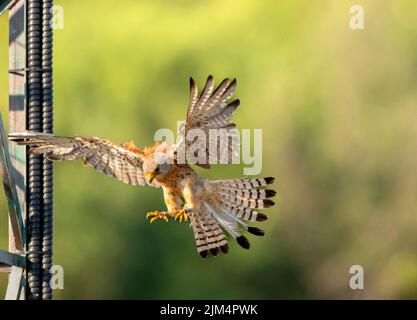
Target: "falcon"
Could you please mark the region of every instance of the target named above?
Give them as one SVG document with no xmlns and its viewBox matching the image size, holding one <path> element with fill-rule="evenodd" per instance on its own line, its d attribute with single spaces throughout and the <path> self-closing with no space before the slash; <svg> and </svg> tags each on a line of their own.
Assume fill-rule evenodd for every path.
<svg viewBox="0 0 417 320">
<path fill-rule="evenodd" d="M 264 236 L 264 231 L 248 223 L 265 221 L 268 216 L 258 210 L 273 206 L 274 202 L 270 198 L 277 193 L 267 187 L 274 182 L 274 177 L 209 180 L 197 174 L 191 166 L 196 165 L 209 170 L 211 162 L 206 159 L 214 159 L 205 143 L 200 143 L 196 149 L 195 142 L 185 138 L 189 132 L 196 130 L 208 136 L 210 130 L 223 130 L 231 134 L 237 127 L 230 119 L 240 104 L 238 99 L 229 101 L 238 86 L 236 80 L 225 79 L 215 89 L 213 76 L 209 76 L 203 89 L 200 94 L 194 80 L 190 77 L 190 95 L 186 120 L 180 128 L 182 134 L 175 144 L 170 145 L 162 141 L 156 141 L 155 145 L 141 150 L 131 141 L 119 144 L 103 138 L 82 136 L 70 137 L 55 136 L 50 134 L 24 131 L 10 134 L 9 139 L 19 144 L 29 146 L 28 154 L 43 154 L 46 159 L 59 161 L 82 159 L 85 165 L 91 166 L 96 170 L 131 185 L 161 187 L 167 210 L 147 212 L 146 217 L 151 223 L 159 218 L 165 221 L 172 219 L 189 222 L 193 231 L 197 250 L 201 257 L 205 258 L 210 254 L 216 257 L 220 252 L 229 253 L 228 239 L 233 238 L 242 248 L 249 249 L 250 243 L 244 234 L 246 231 L 256 236 Z M 180 161 L 180 150 L 196 155 L 200 152 L 203 156 L 194 161 L 189 161 L 186 156 L 185 161 Z M 229 164 L 233 154 L 233 142 L 226 146 L 226 159 Z M 226 143 L 231 139 L 222 139 L 217 149 Z M 213 157 L 217 159 L 221 156 L 221 152 Z M 214 139 L 207 138 L 205 142 L 210 142 Z"/>
</svg>

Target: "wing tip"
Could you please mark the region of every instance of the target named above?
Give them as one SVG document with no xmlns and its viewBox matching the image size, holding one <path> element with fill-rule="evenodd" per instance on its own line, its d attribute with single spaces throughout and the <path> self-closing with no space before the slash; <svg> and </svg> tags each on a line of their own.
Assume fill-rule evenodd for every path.
<svg viewBox="0 0 417 320">
<path fill-rule="evenodd" d="M 237 109 L 240 105 L 240 101 L 241 103 L 240 99 L 236 99 L 234 100 L 228 104 L 229 108 L 231 106 Z"/>
<path fill-rule="evenodd" d="M 42 137 L 52 137 L 55 135 L 48 133 L 37 132 L 29 131 L 19 131 L 15 132 L 12 132 L 8 134 L 8 137 L 10 141 L 21 141 L 25 139 L 30 139 Z"/>
<path fill-rule="evenodd" d="M 195 82 L 193 78 L 190 76 L 189 81 L 190 84 L 190 88 L 193 88 L 195 86 Z"/>
<path fill-rule="evenodd" d="M 233 78 L 233 79 L 230 84 L 229 87 L 234 87 L 234 89 L 237 85 L 237 78 Z"/>
</svg>

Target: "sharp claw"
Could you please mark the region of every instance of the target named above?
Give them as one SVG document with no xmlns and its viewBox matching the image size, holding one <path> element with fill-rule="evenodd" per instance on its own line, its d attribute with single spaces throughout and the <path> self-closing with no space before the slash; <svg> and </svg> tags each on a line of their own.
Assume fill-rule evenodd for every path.
<svg viewBox="0 0 417 320">
<path fill-rule="evenodd" d="M 159 218 L 160 218 L 168 222 L 168 218 L 166 214 L 164 212 L 154 211 L 153 212 L 149 212 L 146 214 L 146 218 L 149 219 L 150 217 L 150 224 Z"/>
<path fill-rule="evenodd" d="M 180 223 L 184 221 L 188 221 L 189 217 L 188 218 L 187 210 L 183 210 L 185 209 L 181 210 L 175 215 L 175 220 L 177 221 L 178 219 Z"/>
<path fill-rule="evenodd" d="M 149 217 L 150 217 L 158 215 L 158 212 L 156 211 L 151 211 L 153 212 L 148 212 L 146 215 L 147 220 Z"/>
<path fill-rule="evenodd" d="M 151 223 L 160 218 L 167 222 L 169 221 L 168 216 L 172 216 L 175 220 L 180 222 L 181 223 L 189 220 L 190 219 L 188 214 L 186 213 L 189 211 L 184 209 L 176 212 L 171 211 L 163 212 L 155 211 L 146 213 L 146 218 L 149 219 L 150 223 Z"/>
</svg>

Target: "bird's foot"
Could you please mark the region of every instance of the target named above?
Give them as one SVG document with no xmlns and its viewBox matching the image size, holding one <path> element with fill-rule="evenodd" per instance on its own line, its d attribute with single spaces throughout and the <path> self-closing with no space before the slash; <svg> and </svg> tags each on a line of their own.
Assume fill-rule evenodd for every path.
<svg viewBox="0 0 417 320">
<path fill-rule="evenodd" d="M 188 212 L 190 211 L 187 209 L 181 209 L 174 213 L 175 218 L 176 222 L 178 219 L 180 223 L 184 220 L 184 221 L 188 221 L 189 217 Z"/>
<path fill-rule="evenodd" d="M 166 212 L 156 211 L 151 211 L 153 212 L 149 212 L 146 214 L 146 218 L 149 219 L 150 217 L 150 223 L 158 219 L 162 219 L 166 222 L 168 222 L 168 216 Z"/>
</svg>

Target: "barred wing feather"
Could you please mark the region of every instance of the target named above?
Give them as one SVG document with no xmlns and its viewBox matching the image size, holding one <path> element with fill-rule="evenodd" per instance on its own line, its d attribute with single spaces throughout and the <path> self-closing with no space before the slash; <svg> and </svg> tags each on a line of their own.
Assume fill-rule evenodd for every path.
<svg viewBox="0 0 417 320">
<path fill-rule="evenodd" d="M 83 159 L 85 164 L 91 166 L 96 170 L 131 185 L 146 185 L 147 183 L 143 173 L 142 166 L 143 162 L 139 155 L 125 148 L 121 145 L 114 143 L 109 140 L 93 137 L 84 137 L 80 136 L 74 137 L 62 137 L 45 134 L 41 134 L 29 132 L 10 134 L 9 136 L 10 140 L 14 141 L 21 145 L 26 145 L 30 147 L 29 154 L 44 154 L 47 159 L 60 161 L 63 160 L 70 160 Z M 155 183 L 151 185 L 157 186 Z"/>
<path fill-rule="evenodd" d="M 203 161 L 198 160 L 194 163 L 204 168 L 210 168 L 210 163 L 232 163 L 233 157 L 238 155 L 239 136 L 236 130 L 236 124 L 230 119 L 240 104 L 239 99 L 227 102 L 235 92 L 237 84 L 236 79 L 231 80 L 227 79 L 223 80 L 215 90 L 213 77 L 209 76 L 203 89 L 200 95 L 198 93 L 198 88 L 193 79 L 190 77 L 190 96 L 186 121 L 179 129 L 178 139 L 175 148 L 179 152 L 186 154 L 195 142 L 198 148 L 192 148 L 193 152 L 196 149 L 204 153 Z M 202 143 L 202 141 L 187 139 L 187 135 L 194 129 L 200 129 L 206 138 Z M 208 154 L 211 150 L 209 146 L 213 144 L 217 146 L 216 151 L 212 154 Z M 217 132 L 218 136 L 210 136 L 210 130 Z"/>
</svg>

